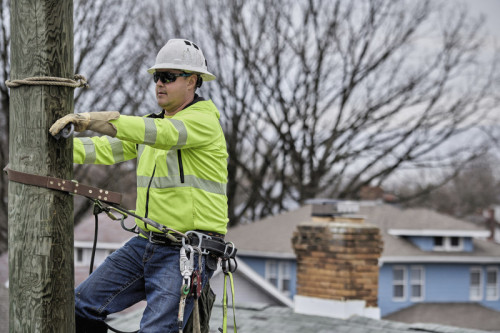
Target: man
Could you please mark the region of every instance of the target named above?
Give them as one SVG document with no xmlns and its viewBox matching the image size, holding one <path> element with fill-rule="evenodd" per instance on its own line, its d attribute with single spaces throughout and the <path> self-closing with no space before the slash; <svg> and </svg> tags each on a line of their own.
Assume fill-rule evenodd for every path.
<svg viewBox="0 0 500 333">
<path fill-rule="evenodd" d="M 127 116 L 111 111 L 71 114 L 59 119 L 49 130 L 54 136 L 70 123 L 74 124 L 76 131 L 91 130 L 107 136 L 74 139 L 74 163 L 112 164 L 137 158 L 137 191 L 136 214 L 183 233 L 194 230 L 224 238 L 228 221 L 226 192 L 227 174 L 227 154 L 225 138 L 219 122 L 220 114 L 212 101 L 203 99 L 194 92 L 205 81 L 215 80 L 215 76 L 208 71 L 206 61 L 200 48 L 189 40 L 172 39 L 158 53 L 155 64 L 149 70 L 156 84 L 156 99 L 163 112 L 145 117 Z M 141 321 L 141 332 L 175 332 L 179 330 L 177 320 L 183 278 L 179 269 L 180 246 L 158 230 L 136 218 L 136 223 L 141 232 L 122 247 L 110 255 L 75 291 L 75 308 L 77 332 L 108 332 L 104 320 L 108 314 L 118 312 L 144 299 L 148 302 Z M 202 282 L 204 286 L 212 274 L 217 264 L 203 255 Z M 190 297 L 186 301 L 184 323 L 192 311 L 194 300 Z"/>
</svg>

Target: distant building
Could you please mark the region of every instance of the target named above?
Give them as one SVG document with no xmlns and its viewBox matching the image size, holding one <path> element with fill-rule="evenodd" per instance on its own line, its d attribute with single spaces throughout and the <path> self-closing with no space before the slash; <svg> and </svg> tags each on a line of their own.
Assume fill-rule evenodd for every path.
<svg viewBox="0 0 500 333">
<path fill-rule="evenodd" d="M 75 285 L 79 285 L 89 275 L 89 271 L 95 232 L 95 220 L 94 215 L 90 215 L 75 227 L 74 246 L 75 280 Z M 119 248 L 131 238 L 136 235 L 121 228 L 120 221 L 111 220 L 107 215 L 103 213 L 97 216 L 99 218 L 97 242 L 94 261 L 94 269 L 100 265 L 108 255 Z M 127 225 L 133 225 L 133 218 L 126 218 Z"/>
<path fill-rule="evenodd" d="M 473 332 L 467 330 L 428 324 L 401 324 L 380 320 L 380 318 L 411 323 L 431 323 L 500 332 L 500 245 L 488 240 L 490 232 L 475 225 L 424 209 L 402 209 L 372 201 L 352 202 L 319 200 L 295 210 L 230 229 L 226 238 L 237 245 L 239 267 L 235 274 L 237 314 L 241 319 L 242 332 L 278 332 L 272 328 L 279 324 L 284 332 L 299 332 L 300 328 L 315 331 L 322 329 L 356 329 L 360 332 L 369 332 L 372 327 L 385 327 L 382 332 L 406 332 L 420 329 L 430 332 Z M 94 217 L 90 216 L 75 228 L 75 285 L 81 283 L 88 275 L 91 251 L 94 237 Z M 95 268 L 113 251 L 135 235 L 120 228 L 119 221 L 113 221 L 102 214 L 99 218 L 99 229 L 95 263 Z M 2 301 L 6 302 L 8 282 L 7 253 L 0 257 L 0 283 L 4 291 Z M 128 315 L 136 322 L 145 303 L 140 303 L 124 316 L 116 315 L 126 331 Z M 219 270 L 210 282 L 220 301 L 224 275 Z M 220 318 L 220 308 L 215 306 L 213 320 Z M 7 318 L 5 303 L 0 318 Z"/>
<path fill-rule="evenodd" d="M 425 209 L 413 209 L 403 210 L 393 206 L 371 202 L 355 202 L 350 206 L 360 208 L 357 212 L 349 211 L 345 214 L 350 218 L 366 218 L 366 223 L 380 228 L 383 242 L 383 250 L 379 260 L 378 299 L 377 305 L 383 318 L 414 307 L 433 306 L 435 320 L 441 318 L 441 322 L 445 322 L 445 308 L 465 309 L 469 304 L 475 306 L 475 317 L 469 314 L 470 319 L 467 323 L 469 328 L 482 328 L 486 325 L 480 317 L 476 314 L 481 311 L 490 319 L 489 323 L 500 331 L 500 289 L 500 245 L 486 240 L 490 235 L 489 231 L 460 220 Z M 292 246 L 293 233 L 301 223 L 313 220 L 312 215 L 328 215 L 328 204 L 335 205 L 336 201 L 328 200 L 322 203 L 316 202 L 296 210 L 230 229 L 226 237 L 237 244 L 239 259 L 247 264 L 253 271 L 283 294 L 293 300 L 297 294 L 297 258 Z M 419 311 L 414 311 L 414 318 L 403 317 L 399 319 L 409 321 L 420 321 L 417 317 Z M 236 293 L 237 302 L 245 303 L 245 293 L 241 294 Z M 439 313 L 440 307 L 435 304 L 441 304 L 442 317 Z M 213 285 L 218 284 L 215 277 Z M 496 314 L 496 318 L 491 318 L 492 314 Z"/>
</svg>

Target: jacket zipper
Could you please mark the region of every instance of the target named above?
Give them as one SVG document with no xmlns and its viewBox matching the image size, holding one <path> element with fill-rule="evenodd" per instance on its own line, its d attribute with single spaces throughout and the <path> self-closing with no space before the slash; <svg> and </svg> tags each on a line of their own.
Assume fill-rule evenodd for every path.
<svg viewBox="0 0 500 333">
<path fill-rule="evenodd" d="M 146 196 L 146 201 L 145 206 L 146 204 L 145 211 L 145 218 L 149 217 L 148 216 L 149 200 L 149 195 L 150 189 L 154 176 L 156 168 L 156 164 L 155 164 L 152 175 L 148 184 Z"/>
<path fill-rule="evenodd" d="M 179 169 L 180 179 L 181 183 L 184 183 L 184 174 L 182 160 L 181 151 L 179 148 L 178 153 L 178 159 Z"/>
</svg>

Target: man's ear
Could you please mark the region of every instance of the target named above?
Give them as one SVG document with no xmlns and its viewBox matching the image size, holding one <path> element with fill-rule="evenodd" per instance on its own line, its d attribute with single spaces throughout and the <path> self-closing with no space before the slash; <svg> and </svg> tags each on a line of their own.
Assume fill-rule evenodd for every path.
<svg viewBox="0 0 500 333">
<path fill-rule="evenodd" d="M 187 78 L 189 80 L 188 83 L 189 87 L 191 88 L 191 86 L 194 90 L 198 87 L 197 84 L 199 76 L 197 75 L 192 75 Z"/>
</svg>

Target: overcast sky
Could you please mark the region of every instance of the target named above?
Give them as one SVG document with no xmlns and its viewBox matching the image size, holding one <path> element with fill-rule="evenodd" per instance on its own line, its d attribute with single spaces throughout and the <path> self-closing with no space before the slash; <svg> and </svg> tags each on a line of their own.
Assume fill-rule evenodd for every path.
<svg viewBox="0 0 500 333">
<path fill-rule="evenodd" d="M 476 16 L 482 13 L 486 15 L 486 21 L 485 25 L 486 29 L 490 32 L 495 39 L 498 45 L 500 46 L 500 0 L 465 0 L 465 2 L 471 9 Z M 455 1 L 453 0 L 447 0 L 450 1 Z"/>
</svg>

